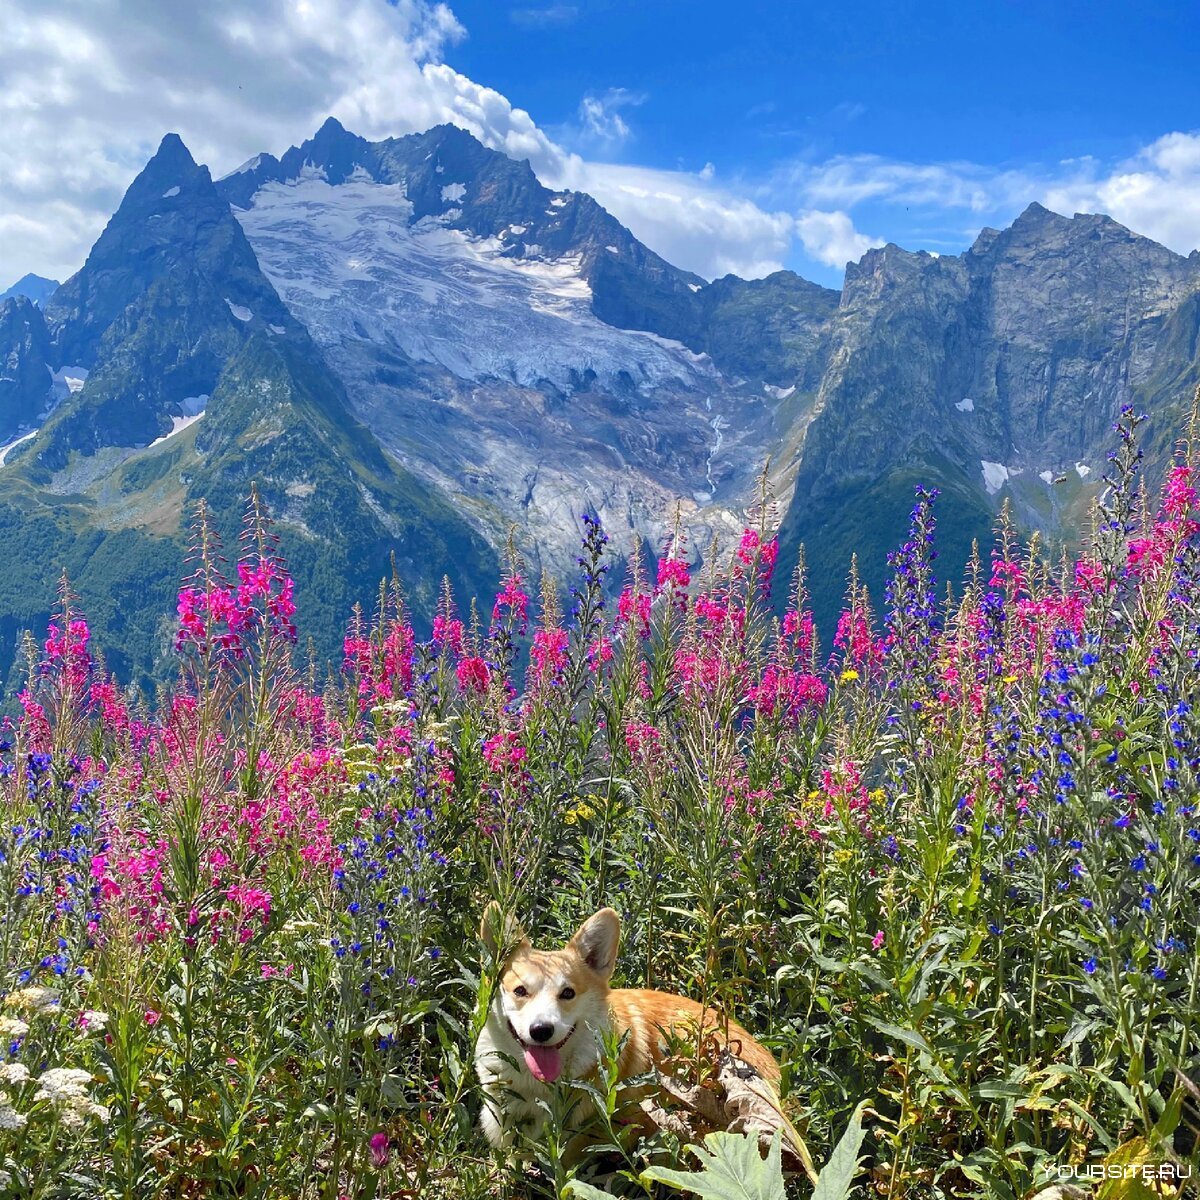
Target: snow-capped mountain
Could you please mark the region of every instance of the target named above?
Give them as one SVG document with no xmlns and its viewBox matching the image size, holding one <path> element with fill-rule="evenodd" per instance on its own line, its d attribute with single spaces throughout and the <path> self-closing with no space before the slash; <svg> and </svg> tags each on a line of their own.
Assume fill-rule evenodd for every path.
<svg viewBox="0 0 1200 1200">
<path fill-rule="evenodd" d="M 1184 259 L 1100 216 L 1063 218 L 1033 205 L 1008 231 L 985 230 L 967 253 L 937 258 L 888 246 L 851 265 L 841 294 L 782 271 L 762 280 L 703 280 L 662 260 L 586 194 L 546 189 L 532 171 L 450 126 L 372 143 L 330 122 L 279 158 L 263 152 L 217 183 L 172 134 L 136 179 L 81 270 L 38 305 L 22 293 L 0 300 L 0 671 L 6 670 L 18 628 L 44 617 L 58 571 L 65 565 L 115 647 L 129 647 L 144 670 L 168 643 L 164 619 L 195 504 L 205 498 L 226 536 L 234 536 L 239 502 L 255 480 L 276 517 L 323 651 L 332 653 L 353 600 L 368 600 L 394 553 L 415 612 L 427 614 L 443 573 L 464 596 L 488 590 L 510 528 L 533 567 L 564 577 L 573 568 L 580 511 L 596 510 L 619 550 L 638 537 L 659 544 L 678 517 L 697 556 L 736 537 L 764 464 L 783 508 L 783 560 L 806 542 L 812 593 L 823 616 L 835 609 L 851 548 L 860 550 L 862 575 L 878 593 L 885 551 L 900 538 L 913 482 L 943 487 L 943 561 L 951 578 L 1007 498 L 1024 526 L 1073 537 L 1102 478 L 1108 424 L 1122 403 L 1138 403 L 1156 416 L 1160 457 L 1197 380 L 1194 348 L 1200 338 L 1200 254 Z"/>
</svg>

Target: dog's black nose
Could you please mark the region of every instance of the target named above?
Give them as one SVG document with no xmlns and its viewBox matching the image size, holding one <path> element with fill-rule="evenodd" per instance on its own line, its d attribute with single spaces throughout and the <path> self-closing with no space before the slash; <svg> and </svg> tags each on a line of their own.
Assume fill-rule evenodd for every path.
<svg viewBox="0 0 1200 1200">
<path fill-rule="evenodd" d="M 543 1044 L 549 1041 L 553 1035 L 555 1026 L 551 1023 L 540 1022 L 531 1026 L 529 1031 L 531 1039 L 536 1042 Z"/>
</svg>

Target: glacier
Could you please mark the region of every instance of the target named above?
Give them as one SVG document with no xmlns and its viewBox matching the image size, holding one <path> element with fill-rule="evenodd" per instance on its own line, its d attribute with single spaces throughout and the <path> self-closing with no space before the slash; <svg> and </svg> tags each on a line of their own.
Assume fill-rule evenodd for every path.
<svg viewBox="0 0 1200 1200">
<path fill-rule="evenodd" d="M 497 237 L 474 237 L 446 225 L 446 215 L 414 222 L 402 185 L 374 182 L 360 175 L 334 186 L 310 171 L 294 181 L 264 184 L 248 209 L 235 210 L 263 269 L 290 309 L 325 348 L 354 340 L 395 348 L 414 361 L 438 364 L 463 381 L 496 379 L 526 387 L 549 385 L 568 393 L 586 380 L 625 390 L 631 385 L 641 391 L 667 386 L 710 390 L 719 377 L 709 360 L 668 339 L 605 324 L 591 312 L 591 292 L 576 257 L 548 260 L 516 242 L 516 226 Z"/>
</svg>

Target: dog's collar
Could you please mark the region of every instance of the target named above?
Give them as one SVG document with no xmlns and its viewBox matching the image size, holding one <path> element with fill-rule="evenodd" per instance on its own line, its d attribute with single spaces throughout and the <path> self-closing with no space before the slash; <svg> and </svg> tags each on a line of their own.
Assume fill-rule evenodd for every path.
<svg viewBox="0 0 1200 1200">
<path fill-rule="evenodd" d="M 517 1033 L 510 1019 L 506 1017 L 506 1023 L 510 1033 L 513 1038 L 523 1050 L 531 1048 Z M 544 1044 L 534 1043 L 534 1045 L 540 1045 L 544 1048 L 558 1050 L 562 1048 L 572 1036 L 578 1026 L 578 1022 L 559 1042 L 551 1046 L 545 1046 Z"/>
</svg>

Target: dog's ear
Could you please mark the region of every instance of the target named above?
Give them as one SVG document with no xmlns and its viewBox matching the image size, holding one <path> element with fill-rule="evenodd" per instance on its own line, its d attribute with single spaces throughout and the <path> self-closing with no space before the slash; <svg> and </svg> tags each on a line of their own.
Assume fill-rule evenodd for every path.
<svg viewBox="0 0 1200 1200">
<path fill-rule="evenodd" d="M 513 915 L 504 913 L 499 903 L 493 900 L 485 909 L 480 925 L 480 938 L 488 952 L 495 958 L 508 953 L 522 945 L 528 945 L 528 940 L 522 927 Z"/>
<path fill-rule="evenodd" d="M 588 919 L 575 934 L 570 943 L 580 954 L 589 967 L 604 978 L 610 977 L 615 966 L 620 933 L 620 918 L 612 908 L 603 908 Z"/>
</svg>

